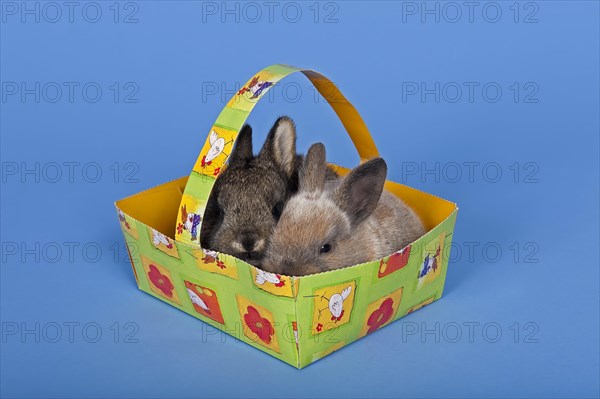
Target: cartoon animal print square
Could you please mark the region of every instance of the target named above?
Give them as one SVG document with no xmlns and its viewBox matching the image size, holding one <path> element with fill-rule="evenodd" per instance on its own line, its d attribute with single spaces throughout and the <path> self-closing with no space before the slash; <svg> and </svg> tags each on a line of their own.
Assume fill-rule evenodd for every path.
<svg viewBox="0 0 600 399">
<path fill-rule="evenodd" d="M 237 295 L 238 310 L 241 318 L 244 336 L 252 342 L 257 343 L 267 348 L 279 353 L 280 351 L 275 328 L 276 324 L 274 319 L 272 313 L 263 307 L 251 302 L 247 298 Z"/>
<path fill-rule="evenodd" d="M 421 265 L 418 272 L 418 277 L 417 290 L 432 282 L 441 274 L 442 258 L 445 235 L 443 231 L 439 236 L 425 245 L 423 249 L 423 255 Z"/>
<path fill-rule="evenodd" d="M 235 138 L 238 132 L 214 125 L 211 130 L 198 159 L 193 168 L 194 171 L 202 175 L 215 177 L 219 175 L 225 164 L 227 158 L 231 152 Z"/>
<path fill-rule="evenodd" d="M 177 224 L 175 235 L 177 240 L 182 241 L 180 240 L 193 243 L 199 243 L 202 217 L 204 212 L 205 204 L 200 202 L 188 195 L 183 195 L 182 200 L 183 204 L 179 210 L 179 220 Z"/>
<path fill-rule="evenodd" d="M 167 236 L 152 228 L 148 226 L 148 231 L 151 243 L 157 249 L 163 252 L 172 257 L 179 259 L 179 254 L 175 242 Z"/>
<path fill-rule="evenodd" d="M 237 268 L 236 262 L 242 262 L 234 258 L 211 250 L 203 249 L 193 249 L 190 253 L 195 259 L 196 266 L 201 270 L 223 275 L 234 279 L 238 279 Z"/>
<path fill-rule="evenodd" d="M 253 267 L 251 270 L 254 284 L 260 289 L 277 296 L 294 297 L 294 290 L 292 286 L 294 280 L 290 277 L 264 271 Z"/>
<path fill-rule="evenodd" d="M 196 312 L 203 316 L 207 317 L 220 324 L 224 324 L 223 316 L 221 311 L 216 292 L 206 287 L 191 282 L 187 280 L 183 280 L 187 290 L 188 296 Z"/>
<path fill-rule="evenodd" d="M 342 326 L 350 321 L 357 286 L 355 280 L 340 284 L 313 290 L 313 314 L 311 330 L 314 335 Z"/>
<path fill-rule="evenodd" d="M 361 332 L 361 336 L 369 334 L 384 326 L 393 320 L 395 315 L 396 314 L 402 298 L 402 288 L 401 288 L 369 304 L 367 308 L 365 321 Z"/>
<path fill-rule="evenodd" d="M 435 295 L 414 306 L 408 309 L 405 315 L 407 315 L 428 305 L 435 301 Z"/>
<path fill-rule="evenodd" d="M 122 230 L 137 240 L 139 237 L 136 224 L 134 220 L 128 216 L 122 211 L 117 208 L 119 221 L 121 226 Z"/>
<path fill-rule="evenodd" d="M 380 266 L 378 270 L 378 277 L 381 278 L 391 274 L 392 273 L 405 267 L 408 263 L 411 251 L 411 246 L 409 245 L 401 250 L 385 258 L 380 261 Z"/>
<path fill-rule="evenodd" d="M 234 95 L 227 104 L 228 108 L 249 112 L 253 106 L 260 98 L 263 95 L 276 83 L 277 77 L 269 72 L 263 71 L 259 74 L 254 76 L 239 89 L 235 96 Z"/>
<path fill-rule="evenodd" d="M 173 279 L 169 271 L 164 267 L 148 258 L 141 256 L 142 262 L 146 277 L 147 277 L 151 291 L 157 295 L 181 306 L 181 301 L 173 283 Z"/>
</svg>

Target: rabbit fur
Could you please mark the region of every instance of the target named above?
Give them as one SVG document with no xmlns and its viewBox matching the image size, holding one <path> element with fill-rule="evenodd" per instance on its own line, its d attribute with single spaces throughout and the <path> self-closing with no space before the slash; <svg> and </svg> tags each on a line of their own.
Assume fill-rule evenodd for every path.
<svg viewBox="0 0 600 399">
<path fill-rule="evenodd" d="M 252 140 L 252 128 L 247 124 L 241 129 L 238 139 L 230 156 L 228 165 L 217 178 L 208 200 L 200 233 L 200 241 L 203 248 L 233 255 L 255 266 L 259 266 L 272 231 L 278 220 L 286 201 L 298 190 L 298 173 L 304 158 L 296 153 L 296 126 L 291 118 L 283 116 L 278 118 L 268 134 L 265 143 L 257 156 L 253 155 Z M 338 179 L 334 171 L 327 170 L 328 179 Z"/>
<path fill-rule="evenodd" d="M 373 159 L 355 168 L 344 178 L 327 182 L 325 148 L 323 144 L 317 143 L 310 147 L 299 174 L 299 190 L 286 204 L 268 244 L 262 264 L 264 271 L 285 275 L 299 276 L 326 271 L 379 259 L 403 248 L 424 234 L 426 229 L 414 211 L 396 197 L 383 188 L 387 173 L 386 162 L 380 158 Z"/>
</svg>

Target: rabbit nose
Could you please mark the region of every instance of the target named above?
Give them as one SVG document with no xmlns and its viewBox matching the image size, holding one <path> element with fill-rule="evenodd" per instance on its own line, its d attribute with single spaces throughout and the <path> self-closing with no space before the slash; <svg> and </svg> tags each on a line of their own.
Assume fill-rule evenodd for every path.
<svg viewBox="0 0 600 399">
<path fill-rule="evenodd" d="M 243 233 L 240 237 L 240 242 L 242 246 L 246 251 L 250 252 L 254 250 L 258 239 L 258 235 L 255 233 Z"/>
</svg>

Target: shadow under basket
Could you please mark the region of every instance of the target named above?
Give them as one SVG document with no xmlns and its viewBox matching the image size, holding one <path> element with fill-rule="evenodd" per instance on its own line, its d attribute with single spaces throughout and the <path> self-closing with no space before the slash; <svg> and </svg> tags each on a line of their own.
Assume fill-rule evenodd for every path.
<svg viewBox="0 0 600 399">
<path fill-rule="evenodd" d="M 425 225 L 427 233 L 415 242 L 398 252 L 379 260 L 318 274 L 299 277 L 283 276 L 264 272 L 234 257 L 202 249 L 198 246 L 174 240 L 180 202 L 189 177 L 184 177 L 118 201 L 116 205 L 138 287 L 143 291 L 297 368 L 301 368 L 398 319 L 439 299 L 442 295 L 447 269 L 449 251 L 458 208 L 454 203 L 403 185 L 387 181 L 386 188 L 414 209 Z M 200 352 L 202 348 L 191 349 Z"/>
</svg>

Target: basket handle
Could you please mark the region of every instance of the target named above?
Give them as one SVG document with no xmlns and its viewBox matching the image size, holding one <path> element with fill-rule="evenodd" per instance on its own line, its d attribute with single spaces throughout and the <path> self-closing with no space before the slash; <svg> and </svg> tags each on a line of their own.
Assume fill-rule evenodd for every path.
<svg viewBox="0 0 600 399">
<path fill-rule="evenodd" d="M 193 244 L 198 244 L 202 219 L 206 203 L 216 177 L 224 166 L 233 147 L 238 134 L 256 103 L 265 95 L 267 91 L 285 77 L 296 72 L 302 72 L 331 106 L 339 118 L 355 146 L 362 162 L 378 156 L 378 151 L 364 122 L 358 112 L 329 79 L 313 70 L 297 68 L 292 66 L 277 64 L 268 67 L 256 74 L 233 96 L 219 115 L 211 129 L 186 185 L 178 212 L 175 236 L 176 240 Z"/>
</svg>

